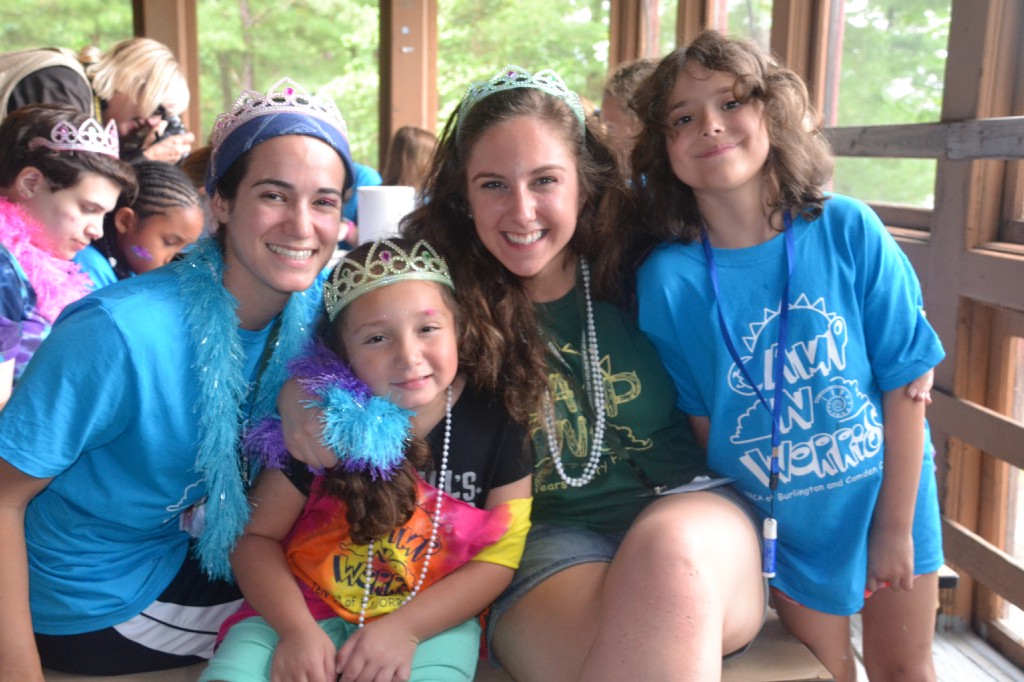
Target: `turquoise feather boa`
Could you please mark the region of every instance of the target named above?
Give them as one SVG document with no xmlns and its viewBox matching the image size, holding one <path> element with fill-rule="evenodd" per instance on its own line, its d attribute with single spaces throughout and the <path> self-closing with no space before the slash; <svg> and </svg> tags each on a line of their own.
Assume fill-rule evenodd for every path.
<svg viewBox="0 0 1024 682">
<path fill-rule="evenodd" d="M 240 466 L 239 449 L 243 406 L 251 389 L 244 373 L 245 357 L 238 331 L 237 300 L 222 284 L 224 263 L 219 247 L 213 239 L 198 242 L 183 260 L 174 264 L 185 306 L 185 322 L 195 360 L 193 367 L 199 392 L 192 409 L 197 416 L 199 434 L 196 466 L 207 485 L 205 525 L 198 542 L 198 553 L 203 569 L 213 578 L 231 578 L 228 556 L 248 519 L 250 511 Z M 253 422 L 274 413 L 277 395 L 287 376 L 286 363 L 299 352 L 310 334 L 309 324 L 315 304 L 307 292 L 292 294 L 282 314 L 281 325 L 273 352 L 263 372 L 250 412 Z"/>
</svg>

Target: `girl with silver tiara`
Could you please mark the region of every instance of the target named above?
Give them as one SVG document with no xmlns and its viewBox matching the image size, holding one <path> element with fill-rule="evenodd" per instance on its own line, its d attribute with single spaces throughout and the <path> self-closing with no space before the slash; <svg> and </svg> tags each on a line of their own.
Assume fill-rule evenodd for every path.
<svg viewBox="0 0 1024 682">
<path fill-rule="evenodd" d="M 4 405 L 32 356 L 65 306 L 90 292 L 90 280 L 71 259 L 102 233 L 104 214 L 113 209 L 120 193 L 134 195 L 137 186 L 134 170 L 118 158 L 118 133 L 113 123 L 103 128 L 99 122 L 65 105 L 27 105 L 6 118 L 0 126 L 0 407 Z"/>
<path fill-rule="evenodd" d="M 265 93 L 244 91 L 231 111 L 218 117 L 212 137 L 213 153 L 206 186 L 219 227 L 215 238 L 197 243 L 186 258 L 147 275 L 118 282 L 68 307 L 38 352 L 0 418 L 0 532 L 6 542 L 0 558 L 0 589 L 5 601 L 0 628 L 0 679 L 42 680 L 41 666 L 81 674 L 121 674 L 189 665 L 211 655 L 218 624 L 238 607 L 240 593 L 229 581 L 228 553 L 248 519 L 247 489 L 254 466 L 236 447 L 245 424 L 270 414 L 288 361 L 307 339 L 317 298 L 315 285 L 337 242 L 342 196 L 350 183 L 351 162 L 346 127 L 333 102 L 312 96 L 285 79 Z"/>
</svg>

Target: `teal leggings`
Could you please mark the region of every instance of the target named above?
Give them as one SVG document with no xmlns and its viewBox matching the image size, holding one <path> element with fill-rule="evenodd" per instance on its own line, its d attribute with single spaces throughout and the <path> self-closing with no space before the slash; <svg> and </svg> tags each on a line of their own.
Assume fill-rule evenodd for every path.
<svg viewBox="0 0 1024 682">
<path fill-rule="evenodd" d="M 235 682 L 269 682 L 271 661 L 279 638 L 274 630 L 261 617 L 253 617 L 237 623 L 231 628 L 208 665 L 199 678 L 200 682 L 226 681 Z M 410 682 L 472 682 L 479 657 L 481 631 L 478 618 L 474 618 L 418 644 L 414 655 Z M 356 625 L 339 618 L 318 621 L 321 627 L 339 647 L 358 629 Z"/>
</svg>

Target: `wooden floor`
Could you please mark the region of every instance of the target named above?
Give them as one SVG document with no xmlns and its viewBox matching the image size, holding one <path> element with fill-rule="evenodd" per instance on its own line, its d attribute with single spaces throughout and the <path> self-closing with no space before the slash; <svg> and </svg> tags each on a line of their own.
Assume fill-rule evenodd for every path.
<svg viewBox="0 0 1024 682">
<path fill-rule="evenodd" d="M 1024 682 L 1024 672 L 1005 659 L 975 634 L 971 632 L 960 633 L 937 631 L 933 646 L 933 653 L 937 675 L 937 682 Z M 859 617 L 854 617 L 853 623 L 855 648 L 859 659 L 861 650 L 861 634 Z M 867 682 L 867 676 L 858 660 L 858 682 Z"/>
</svg>

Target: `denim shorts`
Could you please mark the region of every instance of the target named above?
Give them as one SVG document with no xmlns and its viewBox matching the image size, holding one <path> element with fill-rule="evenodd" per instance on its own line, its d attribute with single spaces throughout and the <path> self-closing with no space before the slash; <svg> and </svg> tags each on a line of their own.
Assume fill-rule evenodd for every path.
<svg viewBox="0 0 1024 682">
<path fill-rule="evenodd" d="M 528 534 L 520 564 L 511 583 L 492 605 L 488 613 L 486 638 L 491 664 L 501 666 L 493 655 L 492 636 L 498 619 L 522 597 L 554 574 L 576 565 L 595 562 L 611 563 L 628 530 L 606 533 L 578 527 L 549 524 L 534 524 Z M 727 484 L 705 490 L 730 500 L 745 512 L 760 538 L 760 522 L 755 508 L 744 496 Z M 767 615 L 768 594 L 766 578 L 765 583 L 765 615 Z M 744 649 L 729 655 L 727 659 L 738 655 L 748 648 L 749 644 Z"/>
</svg>

